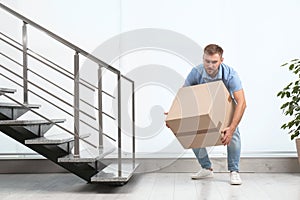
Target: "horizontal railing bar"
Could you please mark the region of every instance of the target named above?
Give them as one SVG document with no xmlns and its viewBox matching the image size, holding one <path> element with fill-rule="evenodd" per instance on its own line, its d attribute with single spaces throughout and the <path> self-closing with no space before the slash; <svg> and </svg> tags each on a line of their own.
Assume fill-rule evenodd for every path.
<svg viewBox="0 0 300 200">
<path fill-rule="evenodd" d="M 27 54 L 36 60 L 37 60 L 47 66 L 62 74 L 71 79 L 73 79 L 73 77 L 62 72 L 52 67 L 52 66 L 38 58 L 33 55 L 32 54 L 27 52 Z M 1 40 L 8 44 L 16 49 L 20 51 L 22 51 L 24 50 L 14 45 L 7 41 L 2 39 L 1 37 L 0 40 Z"/>
<path fill-rule="evenodd" d="M 73 114 L 70 113 L 63 109 L 59 107 L 55 104 L 51 102 L 43 97 L 39 95 L 33 91 L 29 89 L 28 91 L 40 98 L 47 102 L 55 107 L 68 114 L 72 117 L 74 117 Z M 23 87 L 23 86 L 10 78 L 2 74 L 0 74 L 0 75 L 9 80 L 17 85 L 21 87 Z"/>
<path fill-rule="evenodd" d="M 63 91 L 68 94 L 72 96 L 73 96 L 73 94 L 65 89 L 54 83 L 41 75 L 40 75 L 32 70 L 30 69 L 27 70 L 29 71 L 42 79 L 55 86 Z"/>
<path fill-rule="evenodd" d="M 57 64 L 53 62 L 41 55 L 37 53 L 29 48 L 27 48 L 27 50 L 39 57 L 45 60 L 55 66 L 58 67 L 58 68 L 66 73 L 68 73 L 71 77 L 72 79 L 73 74 Z M 10 37 L 6 35 L 1 32 L 0 33 L 0 34 L 7 38 L 8 39 L 12 41 L 22 47 L 22 44 L 18 42 Z M 20 49 L 19 49 L 19 50 L 23 51 Z"/>
<path fill-rule="evenodd" d="M 10 43 L 10 42 L 7 41 L 2 38 L 0 38 L 0 40 L 2 40 L 4 42 L 17 49 L 20 51 L 22 51 L 24 50 L 20 48 L 15 45 Z"/>
<path fill-rule="evenodd" d="M 31 52 L 32 52 L 42 58 L 54 65 L 58 67 L 59 69 L 63 69 L 63 71 L 67 71 L 66 72 L 72 74 L 70 75 L 69 75 L 57 69 L 45 62 L 28 52 L 27 53 L 29 56 L 45 65 L 49 67 L 63 75 L 73 80 L 75 78 L 71 77 L 74 75 L 70 72 L 68 72 L 68 71 L 64 69 L 60 66 L 52 62 L 40 55 L 36 53 L 31 50 L 27 49 Z M 20 48 L 1 38 L 0 39 L 1 40 L 18 50 L 21 51 L 23 51 L 24 50 Z M 84 83 L 80 82 L 80 84 L 84 86 L 94 92 L 95 90 L 89 86 L 85 85 Z M 82 82 L 87 82 L 82 79 L 79 79 L 84 81 Z"/>
<path fill-rule="evenodd" d="M 55 104 L 46 99 L 33 91 L 29 89 L 28 91 L 42 99 L 48 103 L 59 109 L 64 112 L 68 114 L 72 117 L 74 117 L 74 115 L 65 110 L 61 108 Z M 12 82 L 21 87 L 22 87 L 22 85 L 13 80 L 6 76 L 0 73 L 0 75 L 1 75 Z M 87 125 L 93 129 L 98 132 L 98 129 L 95 128 L 86 122 L 82 120 L 79 120 L 82 122 Z M 103 133 L 103 135 L 113 140 L 113 141 L 117 141 L 116 140 L 110 137 L 110 136 Z"/>
<path fill-rule="evenodd" d="M 116 139 L 113 138 L 107 134 L 102 132 L 102 134 L 115 142 L 116 142 Z"/>
<path fill-rule="evenodd" d="M 22 44 L 15 40 L 5 34 L 1 32 L 0 31 L 0 35 L 2 35 L 8 39 L 14 42 L 15 43 L 20 44 L 18 45 L 22 46 Z"/>
<path fill-rule="evenodd" d="M 26 81 L 31 84 L 41 90 L 48 94 L 64 103 L 69 106 L 72 107 L 72 105 L 64 100 L 51 93 L 44 89 L 32 82 L 28 80 Z M 0 64 L 0 66 L 8 71 L 21 79 L 23 79 L 23 77 L 17 74 L 11 70 L 7 68 Z"/>
<path fill-rule="evenodd" d="M 102 111 L 103 114 L 110 118 L 114 120 L 115 120 L 117 119 L 113 117 L 105 112 Z"/>
<path fill-rule="evenodd" d="M 26 106 L 23 104 L 19 102 L 7 95 L 3 93 L 2 95 L 4 95 L 4 96 L 12 101 L 13 101 L 18 104 L 28 109 L 35 114 L 51 123 L 56 126 L 57 126 L 63 130 L 78 138 L 95 148 L 96 148 L 98 147 L 88 141 L 84 140 L 86 139 L 81 138 L 62 126 L 56 123 L 53 123 L 51 120 L 39 113 L 27 106 Z"/>
<path fill-rule="evenodd" d="M 89 85 L 96 90 L 98 90 L 98 87 L 93 85 L 87 81 L 81 78 L 79 79 Z M 102 90 L 102 93 L 106 94 L 106 95 L 111 97 L 111 98 L 115 99 L 115 97 L 107 92 Z"/>
<path fill-rule="evenodd" d="M 30 81 L 27 80 L 27 82 L 41 90 L 48 94 L 64 103 L 72 108 L 74 107 L 73 105 L 60 98 L 55 95 L 51 93 L 39 86 Z M 85 112 L 81 110 L 78 111 L 80 112 L 91 118 L 91 119 L 96 120 L 96 118 Z"/>
<path fill-rule="evenodd" d="M 26 81 L 35 87 L 39 89 L 48 94 L 64 103 L 69 106 L 72 107 L 72 105 L 64 100 L 49 92 L 36 84 L 28 80 Z"/>
<path fill-rule="evenodd" d="M 40 75 L 33 71 L 29 69 L 29 71 L 33 73 L 43 79 L 56 86 L 57 87 L 70 95 L 74 96 L 73 94 L 67 91 L 54 83 L 53 83 Z M 4 54 L 0 52 L 0 56 L 1 55 L 5 57 L 15 63 L 21 66 L 23 65 L 14 60 Z M 84 101 L 83 101 L 84 103 L 86 102 Z M 21 84 L 20 86 L 22 87 Z"/>
<path fill-rule="evenodd" d="M 66 74 L 52 67 L 52 66 L 45 62 L 34 56 L 29 53 L 28 54 L 28 55 L 35 59 L 51 68 L 60 73 L 73 80 L 73 77 Z M 87 81 L 81 78 L 79 79 L 81 80 L 80 84 L 84 85 L 87 88 L 93 91 L 96 91 L 93 89 L 96 89 L 97 91 L 98 88 Z M 1 40 L 12 46 L 17 49 L 21 51 L 23 50 L 18 47 L 1 38 L 0 39 Z M 112 98 L 115 99 L 115 96 L 112 95 L 107 92 L 103 91 L 102 91 L 103 93 Z M 50 61 L 49 61 L 41 56 L 37 54 L 37 55 L 41 57 L 52 64 L 62 69 L 60 66 Z M 4 57 L 6 57 L 12 61 L 15 62 L 17 62 L 7 56 Z M 88 86 L 81 82 L 83 82 L 91 86 Z M 21 66 L 23 65 L 19 63 L 18 63 L 17 64 Z M 66 70 L 65 71 L 69 73 L 71 73 Z M 30 50 L 32 52 L 36 54 L 36 53 Z M 71 75 L 73 75 L 72 72 Z M 1 51 L 0 53 L 2 54 Z"/>
<path fill-rule="evenodd" d="M 87 81 L 82 78 L 78 79 L 83 82 L 88 85 L 89 85 L 89 86 L 93 92 L 94 91 L 97 90 L 97 87 L 93 85 Z"/>
<path fill-rule="evenodd" d="M 53 62 L 41 55 L 28 48 L 28 51 L 43 59 L 48 62 L 55 66 L 66 73 L 67 75 L 68 73 L 72 78 L 73 74 L 59 65 Z"/>
<path fill-rule="evenodd" d="M 80 99 L 80 100 L 89 106 L 93 108 L 99 112 L 99 109 L 98 108 L 94 106 L 82 99 Z M 102 111 L 103 114 L 109 117 L 114 120 L 116 120 L 116 118 Z"/>
<path fill-rule="evenodd" d="M 58 68 L 66 73 L 69 73 L 70 76 L 74 75 L 73 74 L 57 64 L 51 61 L 45 57 L 37 53 L 29 48 L 27 48 L 27 50 L 39 57 L 45 60 L 55 66 L 58 67 Z M 22 47 L 22 44 L 10 37 L 6 35 L 1 32 L 0 33 L 0 34 L 7 38 L 8 39 L 12 41 Z"/>
<path fill-rule="evenodd" d="M 64 103 L 72 108 L 73 108 L 73 105 L 60 98 L 44 89 L 36 84 L 28 80 L 27 81 L 27 82 L 39 89 L 55 98 Z M 9 69 L 8 69 L 2 65 L 0 63 L 0 66 L 8 71 L 21 79 L 22 79 L 22 77 Z M 94 120 L 96 120 L 96 118 L 81 110 L 78 110 L 82 113 Z"/>
<path fill-rule="evenodd" d="M 37 60 L 45 65 L 58 72 L 64 75 L 72 80 L 75 78 L 71 77 L 74 75 L 71 73 L 72 76 L 70 76 L 62 72 L 57 69 L 56 69 L 47 63 L 34 56 L 29 53 L 27 53 L 29 56 Z M 80 84 L 84 86 L 90 90 L 94 92 L 95 90 L 89 86 L 88 86 L 81 82 L 79 82 Z"/>
<path fill-rule="evenodd" d="M 117 69 L 112 67 L 99 59 L 80 48 L 71 43 L 59 36 L 50 31 L 34 22 L 30 20 L 22 15 L 18 13 L 6 6 L 1 3 L 0 2 L 0 7 L 2 8 L 11 14 L 15 16 L 24 22 L 30 25 L 43 32 L 54 39 L 68 47 L 81 54 L 98 64 L 115 73 L 117 74 L 121 73 Z"/>
<path fill-rule="evenodd" d="M 29 89 L 28 91 L 42 99 L 52 105 L 64 112 L 68 114 L 72 117 L 74 117 L 74 115 L 58 106 L 50 101 L 46 99 L 40 95 L 33 91 Z"/>
<path fill-rule="evenodd" d="M 29 89 L 28 91 L 45 101 L 50 104 L 57 108 L 66 113 L 72 117 L 74 116 L 74 115 L 65 110 L 53 103 L 46 99 L 40 95 Z M 0 75 L 1 75 L 5 78 L 19 86 L 21 87 L 23 86 L 5 75 L 1 74 Z M 22 79 L 22 77 L 13 72 L 0 64 L 1 67 L 10 72 L 14 75 Z M 93 129 L 98 132 L 98 129 L 95 128 L 86 122 L 82 120 L 80 120 L 80 121 Z M 112 140 L 116 142 L 116 140 L 108 135 L 104 133 L 101 133 L 106 137 L 107 137 Z M 115 118 L 104 112 L 101 112 L 114 120 L 116 120 Z M 91 106 L 90 104 L 81 99 L 81 101 L 85 102 L 86 103 Z M 97 108 L 92 106 L 94 108 L 97 110 L 98 110 Z M 18 64 L 17 62 L 12 59 L 12 61 L 16 62 Z M 35 85 L 34 83 L 33 85 Z"/>
<path fill-rule="evenodd" d="M 106 94 L 106 95 L 111 97 L 111 98 L 115 99 L 116 97 L 102 90 L 102 93 Z"/>
<path fill-rule="evenodd" d="M 82 120 L 80 120 L 80 121 L 94 130 L 98 132 L 99 132 L 99 130 L 88 123 Z M 102 132 L 102 136 L 103 135 L 107 137 L 115 142 L 116 142 L 116 140 L 110 136 Z"/>
<path fill-rule="evenodd" d="M 44 100 L 57 108 L 68 114 L 72 117 L 73 117 L 73 114 L 70 113 L 65 110 L 64 110 L 51 102 L 44 98 L 34 92 L 30 90 L 28 91 L 30 92 Z M 0 74 L 1 75 L 14 83 L 21 87 L 22 87 L 22 85 L 18 83 L 6 76 L 2 74 Z M 79 120 L 82 122 L 95 130 L 98 131 L 98 129 L 96 129 L 89 124 L 82 120 Z M 116 141 L 115 139 L 104 133 L 103 134 L 103 135 L 114 141 Z"/>
<path fill-rule="evenodd" d="M 13 62 L 21 67 L 22 67 L 22 64 L 18 62 L 6 55 L 0 52 L 1 55 L 6 58 Z"/>
</svg>

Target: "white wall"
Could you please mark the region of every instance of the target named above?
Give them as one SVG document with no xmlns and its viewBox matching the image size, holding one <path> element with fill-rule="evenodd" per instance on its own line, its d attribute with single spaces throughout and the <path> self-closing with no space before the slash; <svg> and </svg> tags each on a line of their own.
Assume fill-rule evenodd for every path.
<svg viewBox="0 0 300 200">
<path fill-rule="evenodd" d="M 300 15 L 298 11 L 300 4 L 297 0 L 277 1 L 239 1 L 235 0 L 227 1 L 216 0 L 208 1 L 190 0 L 186 1 L 174 0 L 143 0 L 81 1 L 67 0 L 63 1 L 53 0 L 34 1 L 30 0 L 19 0 L 15 1 L 1 0 L 0 2 L 12 8 L 41 25 L 86 50 L 105 60 L 121 70 L 124 74 L 138 79 L 138 87 L 136 92 L 137 132 L 137 151 L 147 154 L 151 153 L 174 152 L 181 154 L 185 152 L 176 141 L 170 131 L 159 121 L 164 118 L 161 112 L 168 110 L 173 99 L 175 91 L 182 83 L 192 66 L 201 62 L 201 52 L 195 52 L 191 50 L 199 49 L 210 43 L 220 44 L 224 49 L 225 63 L 235 68 L 241 77 L 245 92 L 248 106 L 240 126 L 243 156 L 249 153 L 257 155 L 269 152 L 273 153 L 295 151 L 295 144 L 280 127 L 285 120 L 279 108 L 282 102 L 276 97 L 277 92 L 290 80 L 292 75 L 288 73 L 286 69 L 280 68 L 281 64 L 299 56 L 300 30 L 297 26 Z M 116 51 L 111 53 L 104 52 L 109 44 L 119 45 Z M 216 153 L 223 151 L 225 147 L 218 147 L 211 149 Z M 167 47 L 162 45 L 167 39 L 172 38 Z M 135 36 L 137 39 L 126 43 L 126 39 Z M 163 76 L 169 81 L 175 80 L 179 82 L 163 82 Z M 143 73 L 144 69 L 151 69 L 155 70 Z M 189 46 L 180 48 L 176 44 Z M 60 54 L 48 48 L 47 51 Z M 149 43 L 142 43 L 143 38 Z M 141 28 L 146 32 L 138 32 Z M 177 78 L 168 77 L 173 74 Z M 186 52 L 180 51 L 186 47 Z M 152 76 L 158 79 L 151 80 Z"/>
</svg>

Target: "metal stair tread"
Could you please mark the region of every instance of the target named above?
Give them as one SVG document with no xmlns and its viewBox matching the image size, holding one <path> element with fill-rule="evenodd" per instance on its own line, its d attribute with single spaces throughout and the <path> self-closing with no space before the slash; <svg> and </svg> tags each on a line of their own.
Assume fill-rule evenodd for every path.
<svg viewBox="0 0 300 200">
<path fill-rule="evenodd" d="M 131 177 L 138 166 L 138 165 L 136 162 L 135 164 L 131 163 L 121 163 L 121 169 L 119 172 L 118 168 L 118 164 L 114 163 L 112 163 L 91 178 L 91 182 L 95 182 L 118 183 L 126 183 Z"/>
<path fill-rule="evenodd" d="M 33 139 L 29 139 L 25 140 L 25 144 L 60 144 L 69 142 L 74 141 L 74 136 L 70 134 L 62 133 L 58 134 L 45 135 L 42 137 L 35 138 Z M 80 138 L 85 138 L 90 136 L 92 134 L 84 134 L 80 135 Z"/>
<path fill-rule="evenodd" d="M 39 108 L 42 106 L 35 104 L 22 104 L 25 106 L 19 105 L 21 104 L 9 103 L 0 103 L 0 107 L 9 108 L 27 108 L 25 107 L 32 108 Z"/>
<path fill-rule="evenodd" d="M 46 136 L 46 134 L 44 137 L 40 137 L 32 139 L 29 139 L 25 140 L 25 144 L 60 144 L 72 141 L 74 140 L 74 137 L 72 135 L 63 133 L 64 134 L 58 134 Z"/>
<path fill-rule="evenodd" d="M 70 154 L 66 156 L 59 158 L 58 157 L 58 162 L 78 163 L 87 162 L 94 162 L 103 158 L 107 155 L 114 151 L 115 150 L 111 150 L 105 151 L 101 148 L 102 149 L 85 149 L 81 151 L 80 150 L 79 156 L 74 156 L 74 154 Z"/>
<path fill-rule="evenodd" d="M 62 123 L 66 121 L 65 119 L 51 119 L 51 122 L 50 122 L 47 120 L 0 120 L 0 126 L 20 126 L 37 125 L 47 124 L 56 123 Z"/>
<path fill-rule="evenodd" d="M 16 91 L 16 89 L 2 88 L 0 88 L 0 93 L 15 93 Z"/>
</svg>

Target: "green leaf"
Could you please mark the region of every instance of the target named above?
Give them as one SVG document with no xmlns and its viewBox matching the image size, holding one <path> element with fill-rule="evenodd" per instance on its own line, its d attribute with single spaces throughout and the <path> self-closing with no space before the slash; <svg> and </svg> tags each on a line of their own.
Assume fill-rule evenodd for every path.
<svg viewBox="0 0 300 200">
<path fill-rule="evenodd" d="M 288 121 L 288 126 L 289 130 L 294 124 L 294 121 L 290 121 L 289 123 Z"/>
<path fill-rule="evenodd" d="M 281 96 L 282 92 L 281 90 L 277 95 L 277 97 Z"/>
<path fill-rule="evenodd" d="M 294 64 L 292 64 L 289 66 L 289 70 L 293 70 L 294 68 Z"/>
<path fill-rule="evenodd" d="M 292 134 L 295 130 L 296 129 L 293 129 L 289 131 L 288 134 Z"/>
<path fill-rule="evenodd" d="M 291 135 L 291 140 L 293 140 L 296 136 L 295 135 Z"/>
<path fill-rule="evenodd" d="M 282 125 L 281 128 L 282 129 L 286 129 L 287 127 L 286 123 Z"/>
<path fill-rule="evenodd" d="M 299 89 L 300 87 L 298 86 L 294 86 L 292 92 L 292 93 L 296 94 L 299 93 Z"/>
<path fill-rule="evenodd" d="M 292 101 L 293 102 L 295 103 L 299 101 L 299 98 L 297 96 L 293 96 Z"/>
<path fill-rule="evenodd" d="M 294 67 L 294 69 L 298 69 L 300 66 L 300 64 L 296 64 Z"/>
<path fill-rule="evenodd" d="M 280 108 L 281 109 L 282 109 L 286 108 L 289 104 L 289 102 L 287 102 L 283 104 Z"/>
<path fill-rule="evenodd" d="M 284 90 L 289 90 L 291 85 L 294 83 L 292 82 L 288 84 L 283 90 L 286 91 Z"/>
<path fill-rule="evenodd" d="M 285 66 L 289 63 L 285 63 L 281 65 L 281 67 Z"/>
</svg>

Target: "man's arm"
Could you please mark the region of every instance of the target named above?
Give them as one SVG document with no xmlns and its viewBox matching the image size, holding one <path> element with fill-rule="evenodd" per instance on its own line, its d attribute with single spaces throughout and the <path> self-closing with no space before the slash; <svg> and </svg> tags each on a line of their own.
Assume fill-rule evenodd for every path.
<svg viewBox="0 0 300 200">
<path fill-rule="evenodd" d="M 234 113 L 232 121 L 229 127 L 227 127 L 221 132 L 225 134 L 224 135 L 222 139 L 222 143 L 225 145 L 229 145 L 235 130 L 240 122 L 245 110 L 246 106 L 246 102 L 243 89 L 242 89 L 233 93 L 233 95 L 237 103 Z"/>
</svg>

